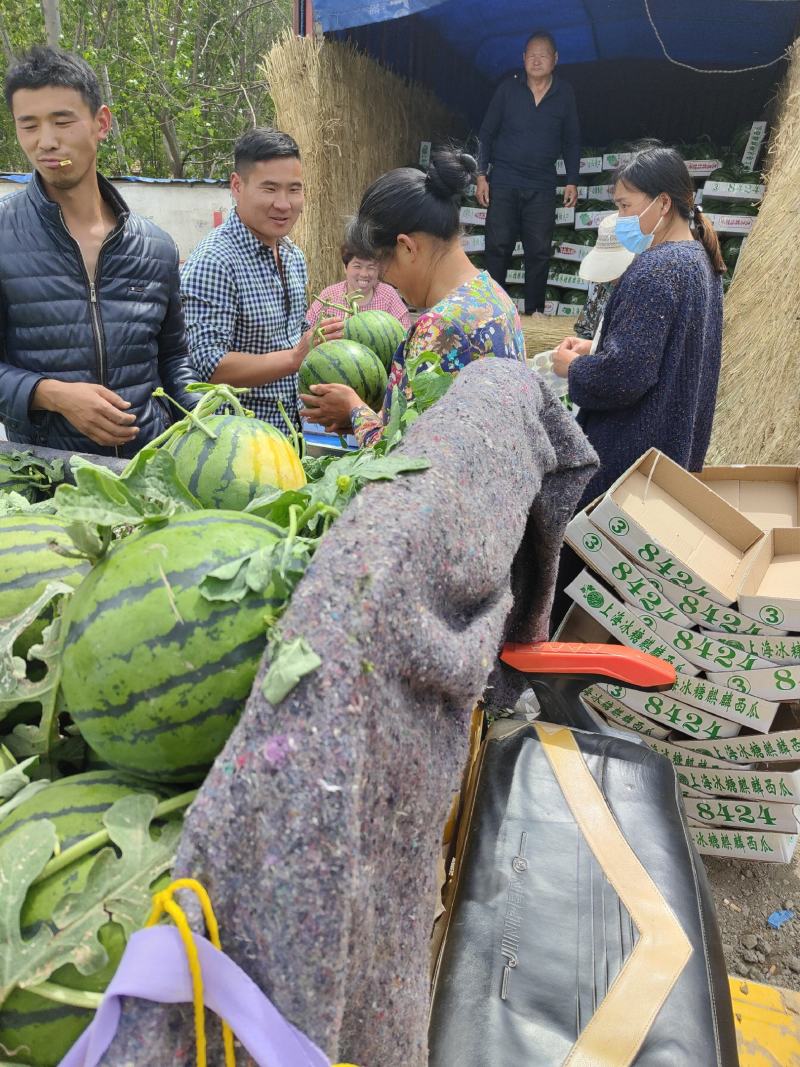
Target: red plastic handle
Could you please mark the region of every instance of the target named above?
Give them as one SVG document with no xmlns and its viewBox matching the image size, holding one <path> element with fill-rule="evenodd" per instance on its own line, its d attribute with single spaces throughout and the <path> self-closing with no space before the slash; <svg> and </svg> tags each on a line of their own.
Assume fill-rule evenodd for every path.
<svg viewBox="0 0 800 1067">
<path fill-rule="evenodd" d="M 646 689 L 672 686 L 676 679 L 675 667 L 645 653 L 617 644 L 596 644 L 541 642 L 528 644 L 506 643 L 500 655 L 501 661 L 524 673 L 569 675 L 574 674 L 603 676 L 626 683 L 634 687 Z"/>
</svg>

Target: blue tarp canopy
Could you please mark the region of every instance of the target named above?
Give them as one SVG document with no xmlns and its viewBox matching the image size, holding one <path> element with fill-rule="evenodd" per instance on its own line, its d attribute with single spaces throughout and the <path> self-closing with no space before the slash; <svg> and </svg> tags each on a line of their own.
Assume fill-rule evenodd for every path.
<svg viewBox="0 0 800 1067">
<path fill-rule="evenodd" d="M 671 67 L 672 84 L 680 85 L 680 74 L 715 93 L 732 88 L 734 99 L 749 82 L 752 94 L 764 93 L 750 107 L 760 112 L 771 88 L 784 70 L 783 63 L 753 74 L 695 75 L 667 59 L 706 70 L 730 70 L 767 64 L 781 58 L 800 30 L 800 2 L 796 0 L 544 0 L 313 0 L 314 17 L 326 33 L 350 38 L 387 66 L 421 80 L 452 106 L 461 103 L 463 112 L 474 122 L 485 104 L 491 88 L 509 71 L 519 66 L 525 41 L 533 29 L 546 29 L 556 37 L 562 69 L 591 64 L 646 71 L 646 64 Z M 425 61 L 419 56 L 434 52 L 439 61 Z M 669 90 L 668 80 L 661 77 L 661 89 Z"/>
</svg>

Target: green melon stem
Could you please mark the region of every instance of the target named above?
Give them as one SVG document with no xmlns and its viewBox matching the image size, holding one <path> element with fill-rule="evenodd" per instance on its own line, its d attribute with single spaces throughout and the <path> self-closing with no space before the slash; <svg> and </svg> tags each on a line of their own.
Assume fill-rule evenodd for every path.
<svg viewBox="0 0 800 1067">
<path fill-rule="evenodd" d="M 106 828 L 89 835 L 51 859 L 31 884 L 36 885 L 78 860 L 104 846 L 110 841 L 110 836 Z M 196 796 L 199 790 L 192 790 L 161 802 L 155 809 L 153 818 L 158 819 L 189 806 Z"/>
<path fill-rule="evenodd" d="M 216 440 L 216 434 L 203 424 L 202 419 L 196 411 L 187 409 L 167 394 L 163 387 L 157 387 L 153 393 L 153 397 L 164 397 L 187 418 L 213 440 Z M 156 441 L 149 443 L 151 447 L 172 434 L 174 427 L 169 427 Z"/>
<path fill-rule="evenodd" d="M 296 453 L 301 460 L 304 456 L 305 452 L 305 445 L 304 440 L 297 430 L 296 427 L 289 418 L 282 401 L 278 400 L 277 404 L 282 418 L 287 427 L 289 438 Z"/>
<path fill-rule="evenodd" d="M 46 981 L 33 986 L 24 987 L 26 992 L 32 993 L 45 999 L 61 1004 L 97 1011 L 103 999 L 103 994 L 89 991 L 77 990 L 64 987 L 52 982 Z"/>
</svg>

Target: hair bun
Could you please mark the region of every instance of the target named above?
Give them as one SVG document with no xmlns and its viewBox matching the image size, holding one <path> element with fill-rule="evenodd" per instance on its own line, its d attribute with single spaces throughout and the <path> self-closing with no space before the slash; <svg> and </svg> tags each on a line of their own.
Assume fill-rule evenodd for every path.
<svg viewBox="0 0 800 1067">
<path fill-rule="evenodd" d="M 477 165 L 475 159 L 467 153 L 443 149 L 433 151 L 425 179 L 426 187 L 433 195 L 445 200 L 459 199 L 463 196 L 477 173 Z"/>
</svg>

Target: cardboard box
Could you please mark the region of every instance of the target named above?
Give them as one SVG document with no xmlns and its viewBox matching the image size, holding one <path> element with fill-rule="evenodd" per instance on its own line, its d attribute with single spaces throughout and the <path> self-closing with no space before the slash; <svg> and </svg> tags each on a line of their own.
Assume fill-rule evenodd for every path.
<svg viewBox="0 0 800 1067">
<path fill-rule="evenodd" d="M 588 645 L 621 644 L 610 636 L 607 630 L 593 619 L 588 613 L 573 602 L 568 610 L 553 636 L 554 641 L 563 643 L 581 645 Z"/>
<path fill-rule="evenodd" d="M 547 284 L 553 286 L 557 287 L 584 291 L 588 291 L 589 286 L 589 282 L 574 275 L 564 274 L 555 272 L 548 275 Z"/>
<path fill-rule="evenodd" d="M 716 713 L 727 719 L 737 722 L 751 729 L 765 733 L 771 728 L 780 707 L 780 701 L 763 699 L 731 687 L 724 682 L 709 682 L 709 678 L 679 677 L 670 692 L 680 702 L 689 704 L 707 712 Z M 726 674 L 720 678 L 728 678 Z"/>
<path fill-rule="evenodd" d="M 607 211 L 576 211 L 574 219 L 574 226 L 575 230 L 596 230 L 599 226 L 600 222 L 606 217 L 614 213 L 615 209 Z"/>
<path fill-rule="evenodd" d="M 731 183 L 715 181 L 707 181 L 703 188 L 703 195 L 719 200 L 755 202 L 763 198 L 765 191 L 765 184 Z"/>
<path fill-rule="evenodd" d="M 712 759 L 721 759 L 727 762 L 739 764 L 769 763 L 774 764 L 800 762 L 800 730 L 774 731 L 768 734 L 741 735 L 734 740 L 724 741 L 710 741 L 706 740 L 690 741 L 675 741 L 679 746 L 693 752 L 705 755 Z"/>
<path fill-rule="evenodd" d="M 598 502 L 596 500 L 575 517 L 566 528 L 565 539 L 581 558 L 618 591 L 625 601 L 669 621 L 702 627 L 717 626 L 723 633 L 742 634 L 780 634 L 782 631 L 772 630 L 743 616 L 740 612 L 723 608 L 716 603 L 655 576 L 651 572 L 638 568 L 631 558 L 592 523 L 591 516 Z M 650 588 L 639 584 L 643 580 L 658 592 L 662 602 L 657 602 Z M 625 574 L 626 578 L 619 582 L 618 574 Z M 609 561 L 615 570 L 609 575 Z"/>
<path fill-rule="evenodd" d="M 544 314 L 547 315 L 553 316 L 557 315 L 559 305 L 557 301 L 546 301 L 544 307 Z M 524 307 L 524 300 L 523 303 L 523 309 Z"/>
<path fill-rule="evenodd" d="M 608 153 L 603 155 L 602 160 L 602 167 L 603 171 L 613 171 L 619 166 L 629 162 L 633 154 L 629 152 L 627 153 Z"/>
<path fill-rule="evenodd" d="M 569 226 L 575 224 L 575 208 L 557 207 L 555 210 L 555 222 L 557 226 Z"/>
<path fill-rule="evenodd" d="M 579 175 L 601 173 L 603 169 L 603 156 L 596 157 L 583 157 L 580 159 L 579 170 Z M 566 168 L 563 158 L 556 161 L 556 173 L 561 176 L 566 176 Z"/>
<path fill-rule="evenodd" d="M 688 594 L 697 593 L 725 606 L 733 604 L 755 549 L 764 536 L 762 531 L 685 470 L 655 449 L 650 449 L 639 461 L 617 480 L 591 512 L 591 521 L 647 570 L 681 585 Z"/>
<path fill-rule="evenodd" d="M 524 251 L 523 246 L 520 240 L 515 246 L 512 252 L 512 257 L 518 258 L 524 256 Z"/>
<path fill-rule="evenodd" d="M 785 666 L 751 671 L 744 674 L 722 674 L 709 672 L 707 676 L 710 681 L 724 684 L 745 694 L 770 701 L 794 701 L 800 699 L 800 666 Z"/>
<path fill-rule="evenodd" d="M 694 625 L 677 607 L 664 597 L 654 577 L 639 569 L 616 545 L 591 523 L 589 516 L 591 506 L 572 518 L 565 531 L 565 542 L 629 605 L 652 613 L 663 619 L 687 626 Z"/>
<path fill-rule="evenodd" d="M 707 178 L 716 170 L 722 166 L 722 160 L 687 160 L 686 163 L 687 168 L 693 178 Z"/>
<path fill-rule="evenodd" d="M 523 284 L 525 279 L 525 274 L 524 270 L 509 270 L 506 275 L 506 283 L 511 284 Z"/>
<path fill-rule="evenodd" d="M 753 730 L 769 730 L 779 709 L 778 702 L 760 701 L 722 686 L 709 684 L 706 679 L 681 675 L 670 690 L 655 695 L 662 699 L 662 703 L 674 702 L 702 712 L 707 717 L 713 719 L 719 718 Z M 654 718 L 660 717 L 652 709 L 658 710 L 658 704 L 649 704 L 653 695 L 615 685 L 609 688 L 609 693 L 636 711 Z M 713 733 L 706 735 L 713 741 Z"/>
<path fill-rule="evenodd" d="M 744 830 L 720 830 L 695 827 L 689 830 L 698 852 L 705 855 L 766 862 L 789 863 L 794 855 L 798 839 L 798 834 L 748 832 Z"/>
<path fill-rule="evenodd" d="M 650 720 L 641 717 L 597 686 L 591 686 L 581 694 L 582 700 L 604 716 L 609 721 L 615 726 L 622 726 L 635 732 L 658 739 L 665 739 L 669 733 L 669 728 L 662 727 Z"/>
<path fill-rule="evenodd" d="M 736 465 L 732 466 L 709 466 L 695 476 L 754 523 L 765 531 L 777 527 L 800 527 L 800 466 Z"/>
<path fill-rule="evenodd" d="M 692 753 L 677 745 L 670 742 L 648 737 L 643 737 L 643 741 L 654 751 L 668 759 L 674 766 L 680 785 L 686 789 L 690 788 L 686 775 L 689 770 L 696 768 L 704 771 L 708 770 L 729 772 L 738 770 L 734 764 L 729 764 L 723 761 L 714 761 L 700 753 Z"/>
<path fill-rule="evenodd" d="M 754 614 L 767 624 L 784 627 L 791 633 L 800 633 L 800 528 L 775 528 L 770 531 L 752 559 L 739 591 L 739 601 L 747 614 Z"/>
<path fill-rule="evenodd" d="M 460 207 L 459 217 L 462 224 L 470 225 L 485 226 L 486 220 L 487 209 L 474 207 Z"/>
<path fill-rule="evenodd" d="M 552 256 L 556 259 L 579 262 L 586 258 L 591 250 L 590 246 L 567 243 L 554 246 Z"/>
<path fill-rule="evenodd" d="M 708 631 L 701 631 L 707 636 L 722 643 L 726 643 L 741 650 L 750 652 L 771 662 L 776 665 L 787 665 L 800 664 L 800 636 L 796 635 L 778 636 L 761 636 L 733 635 L 724 632 Z"/>
<path fill-rule="evenodd" d="M 739 800 L 732 802 L 724 798 L 708 797 L 701 799 L 684 799 L 684 810 L 689 817 L 708 826 L 744 829 L 750 832 L 761 831 L 796 833 L 800 830 L 800 823 L 798 819 L 800 808 L 790 803 L 775 803 Z"/>
<path fill-rule="evenodd" d="M 717 233 L 728 235 L 747 235 L 751 232 L 756 221 L 756 216 L 728 214 L 708 213 L 707 215 Z"/>
<path fill-rule="evenodd" d="M 767 124 L 764 120 L 753 123 L 748 141 L 742 157 L 742 163 L 745 168 L 751 171 L 754 170 L 761 148 L 766 138 L 767 128 Z"/>
<path fill-rule="evenodd" d="M 739 766 L 725 769 L 698 769 L 685 766 L 680 775 L 680 782 L 688 788 L 719 796 L 749 799 L 762 799 L 770 802 L 795 803 L 800 802 L 800 770 L 782 770 L 779 766 L 775 770 L 757 771 Z"/>
<path fill-rule="evenodd" d="M 481 252 L 485 251 L 485 234 L 470 234 L 462 236 L 462 246 L 465 252 L 470 253 Z"/>
<path fill-rule="evenodd" d="M 670 693 L 641 691 L 616 684 L 605 684 L 597 686 L 630 712 L 637 713 L 669 729 L 685 734 L 689 737 L 710 739 L 735 737 L 741 729 L 741 724 L 722 718 L 719 714 L 711 714 L 675 700 Z"/>
<path fill-rule="evenodd" d="M 558 303 L 557 317 L 564 317 L 577 318 L 581 313 L 583 309 L 582 305 Z"/>
<path fill-rule="evenodd" d="M 752 671 L 771 666 L 771 662 L 756 656 L 746 649 L 742 649 L 716 641 L 712 638 L 639 609 L 637 613 L 643 622 L 652 629 L 677 652 L 703 670 L 720 669 L 729 670 L 733 673 Z"/>
<path fill-rule="evenodd" d="M 430 164 L 432 146 L 432 142 L 428 141 L 420 141 L 419 162 L 420 166 L 427 169 Z"/>
<path fill-rule="evenodd" d="M 693 675 L 699 673 L 698 668 L 687 660 L 661 640 L 656 632 L 644 624 L 633 609 L 627 607 L 588 572 L 585 568 L 566 589 L 565 593 L 622 643 L 630 647 L 638 649 L 673 665 L 678 673 Z"/>
<path fill-rule="evenodd" d="M 588 187 L 586 199 L 613 202 L 614 184 L 608 185 L 593 185 Z"/>
</svg>

